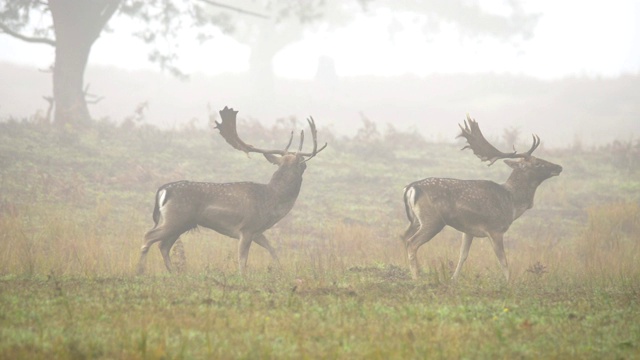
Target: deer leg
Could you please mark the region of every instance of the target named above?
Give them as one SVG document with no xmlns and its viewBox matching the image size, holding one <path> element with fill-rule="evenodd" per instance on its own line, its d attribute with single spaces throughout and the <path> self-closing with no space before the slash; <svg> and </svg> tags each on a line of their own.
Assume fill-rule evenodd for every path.
<svg viewBox="0 0 640 360">
<path fill-rule="evenodd" d="M 172 265 L 178 273 L 182 273 L 185 271 L 187 262 L 184 249 L 183 242 L 178 238 L 174 243 L 171 249 L 171 253 L 170 257 L 172 261 Z"/>
<path fill-rule="evenodd" d="M 444 228 L 444 224 L 438 223 L 434 223 L 430 224 L 421 224 L 417 232 L 406 241 L 406 247 L 409 264 L 413 279 L 418 279 L 420 271 L 417 259 L 417 252 L 420 246 L 428 242 Z"/>
<path fill-rule="evenodd" d="M 144 244 L 141 250 L 141 256 L 140 256 L 136 271 L 137 275 L 141 275 L 144 274 L 145 268 L 146 256 L 148 252 L 148 246 L 147 248 Z"/>
<path fill-rule="evenodd" d="M 420 227 L 420 224 L 412 221 L 407 228 L 402 236 L 402 240 L 404 241 L 405 245 L 406 246 L 408 239 L 415 234 Z"/>
<path fill-rule="evenodd" d="M 147 254 L 150 248 L 154 243 L 162 240 L 162 235 L 158 233 L 160 233 L 163 229 L 156 227 L 148 231 L 145 235 L 145 242 L 141 249 L 141 253 L 138 264 L 137 269 L 137 274 L 141 275 L 144 273 Z"/>
<path fill-rule="evenodd" d="M 145 242 L 141 249 L 141 255 L 138 263 L 137 270 L 137 274 L 140 275 L 144 274 L 147 253 L 152 245 L 157 242 L 163 242 L 167 241 L 171 238 L 171 246 L 180 235 L 181 234 L 176 235 L 173 233 L 166 230 L 166 227 L 161 226 L 157 226 L 149 230 L 145 235 Z M 162 253 L 162 247 L 161 250 Z"/>
<path fill-rule="evenodd" d="M 159 245 L 159 248 L 163 258 L 165 266 L 169 272 L 172 272 L 172 266 L 170 256 L 170 252 L 171 248 L 178 238 L 177 236 L 173 236 L 171 237 L 167 237 L 162 240 Z"/>
<path fill-rule="evenodd" d="M 509 281 L 509 271 L 506 256 L 504 251 L 503 240 L 503 233 L 494 233 L 489 235 L 494 251 L 498 259 L 504 275 L 507 282 Z"/>
<path fill-rule="evenodd" d="M 247 263 L 249 249 L 253 240 L 253 234 L 242 233 L 239 238 L 238 251 L 238 257 L 239 271 L 241 275 L 244 275 L 246 271 L 246 267 Z"/>
<path fill-rule="evenodd" d="M 473 236 L 467 233 L 463 233 L 463 237 L 458 264 L 452 277 L 452 280 L 457 280 L 462 267 L 468 256 L 471 244 L 472 244 Z"/>
<path fill-rule="evenodd" d="M 279 259 L 275 250 L 270 244 L 269 240 L 262 234 L 258 234 L 253 237 L 253 242 L 257 243 L 259 245 L 267 250 L 270 254 L 273 260 L 279 265 Z"/>
</svg>

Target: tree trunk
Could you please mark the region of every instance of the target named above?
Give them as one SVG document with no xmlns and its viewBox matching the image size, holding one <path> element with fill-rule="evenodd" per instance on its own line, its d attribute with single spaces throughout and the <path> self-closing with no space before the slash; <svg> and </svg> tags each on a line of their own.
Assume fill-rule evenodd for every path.
<svg viewBox="0 0 640 360">
<path fill-rule="evenodd" d="M 56 46 L 55 65 L 53 71 L 53 92 L 55 104 L 54 122 L 59 125 L 71 124 L 74 125 L 85 123 L 91 118 L 88 108 L 83 88 L 84 84 L 84 74 L 90 50 L 90 46 L 74 44 L 76 39 L 66 39 L 62 41 L 61 37 L 57 37 L 58 41 Z"/>
<path fill-rule="evenodd" d="M 55 62 L 53 72 L 53 93 L 55 104 L 54 123 L 63 126 L 67 124 L 79 125 L 91 119 L 84 93 L 84 74 L 91 48 L 100 33 L 119 5 L 119 1 L 115 0 L 90 1 L 64 0 L 49 0 L 49 6 L 52 15 L 56 40 Z"/>
<path fill-rule="evenodd" d="M 268 25 L 263 25 L 258 37 L 251 47 L 251 51 L 249 61 L 249 70 L 252 88 L 255 96 L 259 96 L 264 101 L 271 102 L 274 95 L 274 77 L 273 60 L 279 49 L 273 40 L 275 35 L 275 31 L 269 22 L 264 22 Z"/>
<path fill-rule="evenodd" d="M 297 21 L 288 22 L 279 24 L 273 21 L 261 21 L 258 26 L 260 27 L 257 37 L 250 43 L 251 51 L 249 62 L 252 85 L 255 96 L 259 96 L 264 102 L 272 102 L 275 94 L 275 77 L 273 63 L 275 55 L 287 45 L 301 38 L 303 33 L 302 25 Z"/>
</svg>

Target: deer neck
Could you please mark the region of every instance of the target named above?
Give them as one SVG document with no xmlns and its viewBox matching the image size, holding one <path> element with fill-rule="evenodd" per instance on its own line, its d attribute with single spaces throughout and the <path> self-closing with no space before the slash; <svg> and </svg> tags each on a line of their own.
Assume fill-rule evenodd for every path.
<svg viewBox="0 0 640 360">
<path fill-rule="evenodd" d="M 302 179 L 302 175 L 295 171 L 288 171 L 280 167 L 273 175 L 267 186 L 271 191 L 276 199 L 285 204 L 291 202 L 291 206 L 295 202 L 301 188 Z"/>
<path fill-rule="evenodd" d="M 528 176 L 522 171 L 516 169 L 511 174 L 507 181 L 503 185 L 506 190 L 511 194 L 513 200 L 514 212 L 514 220 L 518 218 L 527 210 L 533 207 L 533 202 L 536 190 L 540 183 L 540 182 Z"/>
</svg>

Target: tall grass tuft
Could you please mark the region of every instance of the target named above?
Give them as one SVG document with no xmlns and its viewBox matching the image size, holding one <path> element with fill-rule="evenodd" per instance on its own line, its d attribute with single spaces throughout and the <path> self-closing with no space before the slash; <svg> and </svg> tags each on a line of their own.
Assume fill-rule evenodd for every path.
<svg viewBox="0 0 640 360">
<path fill-rule="evenodd" d="M 134 246 L 139 243 L 130 240 L 139 237 L 139 227 L 133 224 L 112 225 L 105 221 L 105 204 L 99 202 L 94 209 L 80 209 L 60 204 L 43 204 L 37 207 L 25 207 L 15 214 L 4 214 L 0 219 L 0 239 L 0 273 L 19 275 L 45 275 L 53 273 L 60 275 L 117 275 L 129 272 L 131 265 L 130 255 Z"/>
<path fill-rule="evenodd" d="M 622 203 L 616 203 L 599 205 L 590 207 L 587 211 L 588 219 L 575 241 L 578 257 L 585 273 L 590 278 L 620 276 L 638 275 L 640 271 L 639 263 L 640 237 L 640 206 L 636 203 Z"/>
</svg>

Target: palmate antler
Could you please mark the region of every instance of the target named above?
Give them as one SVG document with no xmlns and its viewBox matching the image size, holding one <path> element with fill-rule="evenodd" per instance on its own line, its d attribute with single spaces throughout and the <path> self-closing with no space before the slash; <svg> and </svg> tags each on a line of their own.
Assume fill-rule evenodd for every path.
<svg viewBox="0 0 640 360">
<path fill-rule="evenodd" d="M 252 145 L 248 144 L 241 140 L 237 132 L 237 121 L 236 117 L 238 112 L 225 106 L 225 109 L 219 111 L 221 118 L 221 122 L 215 122 L 215 128 L 219 129 L 221 136 L 234 148 L 242 151 L 246 153 L 254 152 L 255 153 L 275 155 L 279 155 L 283 156 L 290 153 L 288 150 L 293 140 L 293 130 L 288 143 L 284 150 L 270 150 L 257 148 Z M 311 129 L 313 144 L 313 151 L 310 153 L 301 153 L 304 140 L 304 132 L 301 130 L 299 147 L 297 154 L 308 158 L 304 161 L 308 161 L 327 146 L 326 142 L 319 150 L 317 146 L 317 131 L 313 118 L 307 119 Z"/>
<path fill-rule="evenodd" d="M 511 153 L 505 153 L 500 151 L 488 142 L 484 137 L 476 121 L 470 118 L 470 117 L 467 113 L 467 119 L 464 123 L 464 127 L 459 124 L 462 133 L 457 136 L 460 137 L 464 137 L 469 144 L 461 149 L 471 149 L 475 155 L 483 161 L 489 161 L 488 167 L 498 160 L 506 158 L 528 158 L 540 144 L 540 140 L 538 136 L 534 134 L 532 147 L 526 153 L 517 153 L 515 150 Z"/>
</svg>

